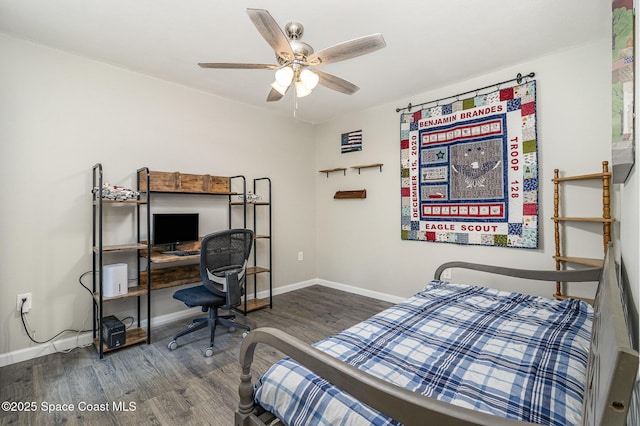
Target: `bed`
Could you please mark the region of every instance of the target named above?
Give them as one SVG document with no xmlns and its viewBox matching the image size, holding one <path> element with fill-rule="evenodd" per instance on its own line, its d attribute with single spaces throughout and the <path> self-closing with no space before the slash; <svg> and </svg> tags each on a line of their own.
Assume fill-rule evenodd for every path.
<svg viewBox="0 0 640 426">
<path fill-rule="evenodd" d="M 269 328 L 257 328 L 244 339 L 240 353 L 242 372 L 239 390 L 240 402 L 234 418 L 236 426 L 261 425 L 359 424 L 394 425 L 509 425 L 540 424 L 625 425 L 638 368 L 638 353 L 632 349 L 626 317 L 627 312 L 612 257 L 608 255 L 603 269 L 593 268 L 571 271 L 531 271 L 451 261 L 439 267 L 432 282 L 416 295 L 352 327 L 311 346 L 280 330 Z M 575 282 L 599 281 L 594 305 L 575 299 L 558 301 L 488 288 L 440 281 L 440 273 L 447 268 L 465 268 L 533 280 Z M 286 355 L 253 384 L 251 366 L 257 343 L 272 346 Z"/>
</svg>

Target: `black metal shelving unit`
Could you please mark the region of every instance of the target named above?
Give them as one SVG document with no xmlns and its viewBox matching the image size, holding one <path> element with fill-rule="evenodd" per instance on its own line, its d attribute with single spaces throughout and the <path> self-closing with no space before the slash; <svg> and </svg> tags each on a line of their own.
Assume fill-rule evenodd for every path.
<svg viewBox="0 0 640 426">
<path fill-rule="evenodd" d="M 149 242 L 141 243 L 141 208 L 147 204 L 149 199 L 148 191 L 144 192 L 145 198 L 141 199 L 140 195 L 135 199 L 119 201 L 113 200 L 107 200 L 102 197 L 103 181 L 103 170 L 101 162 L 92 167 L 93 180 L 92 201 L 92 290 L 94 302 L 93 317 L 93 341 L 101 359 L 106 352 L 144 342 L 149 344 L 151 340 L 150 325 L 150 280 L 144 285 L 140 286 L 140 273 L 141 259 L 138 251 L 146 249 L 146 260 L 149 264 Z M 137 327 L 128 329 L 126 333 L 126 342 L 121 346 L 110 348 L 104 344 L 102 323 L 104 316 L 104 308 L 106 303 L 111 303 L 131 297 L 136 297 L 137 313 Z M 111 297 L 104 297 L 104 267 L 105 255 L 126 252 L 136 253 L 137 286 L 129 287 L 127 294 Z M 136 225 L 136 242 L 114 245 L 103 245 L 103 227 L 105 206 L 116 206 L 114 205 L 135 207 Z M 146 298 L 146 327 L 142 327 L 141 308 L 142 298 Z M 148 189 L 149 170 L 145 168 L 137 170 L 138 181 L 141 173 L 146 175 Z M 150 235 L 149 209 L 146 208 L 146 234 Z M 140 189 L 138 184 L 138 193 L 141 194 Z"/>
<path fill-rule="evenodd" d="M 243 192 L 244 196 L 242 200 L 230 203 L 231 205 L 242 206 L 245 210 L 244 218 L 245 222 L 244 226 L 246 229 L 246 210 L 250 207 L 253 211 L 253 230 L 255 234 L 253 250 L 253 266 L 247 268 L 247 278 L 246 285 L 248 286 L 250 281 L 248 277 L 252 278 L 254 298 L 249 300 L 248 297 L 249 290 L 245 289 L 243 304 L 243 309 L 238 309 L 241 313 L 246 314 L 253 311 L 267 307 L 272 308 L 273 304 L 272 289 L 273 285 L 272 264 L 272 200 L 271 179 L 267 177 L 253 179 L 253 194 L 261 196 L 260 200 L 247 200 L 246 190 Z M 269 294 L 268 298 L 258 299 L 258 276 L 268 274 L 268 278 Z M 266 213 L 266 233 L 263 229 L 265 224 L 260 224 L 259 217 L 263 217 Z M 260 241 L 264 240 L 268 242 L 263 245 Z M 230 228 L 232 223 L 230 219 Z"/>
</svg>

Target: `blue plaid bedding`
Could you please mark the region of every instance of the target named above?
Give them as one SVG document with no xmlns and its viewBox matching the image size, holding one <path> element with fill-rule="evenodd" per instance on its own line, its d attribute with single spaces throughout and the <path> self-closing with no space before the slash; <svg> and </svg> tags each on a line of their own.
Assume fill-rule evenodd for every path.
<svg viewBox="0 0 640 426">
<path fill-rule="evenodd" d="M 580 423 L 593 311 L 587 303 L 576 300 L 559 301 L 480 287 L 433 281 L 422 292 L 338 334 L 315 344 L 317 348 L 368 373 L 415 392 L 453 404 L 504 417 L 548 425 L 568 425 Z M 394 425 L 398 423 L 356 400 L 290 359 L 286 358 L 273 365 L 256 385 L 255 401 L 290 425 Z"/>
</svg>

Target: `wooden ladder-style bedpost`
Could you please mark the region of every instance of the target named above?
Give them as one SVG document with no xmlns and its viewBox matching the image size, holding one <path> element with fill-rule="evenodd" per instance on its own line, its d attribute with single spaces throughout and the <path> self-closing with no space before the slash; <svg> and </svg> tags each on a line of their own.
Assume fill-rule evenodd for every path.
<svg viewBox="0 0 640 426">
<path fill-rule="evenodd" d="M 606 255 L 608 246 L 611 239 L 611 227 L 610 192 L 610 182 L 611 174 L 608 169 L 608 161 L 602 161 L 602 170 L 603 206 L 603 234 L 604 254 Z"/>
<path fill-rule="evenodd" d="M 608 161 L 602 161 L 602 172 L 590 174 L 560 177 L 558 168 L 554 170 L 554 214 L 553 218 L 554 222 L 555 244 L 555 260 L 556 270 L 560 270 L 565 269 L 563 262 L 566 262 L 585 265 L 593 267 L 602 267 L 602 260 L 580 257 L 568 256 L 567 253 L 562 254 L 561 243 L 561 226 L 560 222 L 579 222 L 602 223 L 602 232 L 604 255 L 606 256 L 608 246 L 612 238 L 611 233 L 612 229 L 611 224 L 616 220 L 611 217 L 611 198 L 610 187 L 611 173 L 608 167 Z M 600 216 L 596 217 L 568 217 L 564 216 L 567 212 L 563 210 L 563 216 L 560 215 L 560 184 L 565 182 L 578 181 L 588 181 L 595 180 L 601 182 L 602 198 L 602 212 Z M 569 296 L 563 294 L 562 287 L 562 282 L 556 282 L 556 291 L 554 295 L 555 299 L 564 299 Z"/>
<path fill-rule="evenodd" d="M 555 168 L 554 171 L 554 215 L 553 213 L 554 221 L 554 227 L 555 249 L 555 264 L 556 270 L 561 270 L 561 263 L 560 258 L 561 254 L 560 243 L 560 231 L 559 227 L 560 225 L 557 219 L 559 216 L 559 169 Z M 556 292 L 555 296 L 559 296 L 562 294 L 561 289 L 561 282 L 556 281 Z"/>
</svg>

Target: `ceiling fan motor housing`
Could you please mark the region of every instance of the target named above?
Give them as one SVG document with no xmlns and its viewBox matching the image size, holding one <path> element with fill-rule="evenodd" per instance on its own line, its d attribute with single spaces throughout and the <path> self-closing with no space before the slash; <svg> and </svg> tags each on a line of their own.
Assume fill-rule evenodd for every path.
<svg viewBox="0 0 640 426">
<path fill-rule="evenodd" d="M 290 40 L 298 40 L 302 38 L 304 32 L 304 28 L 302 24 L 298 22 L 290 22 L 285 25 L 285 32 L 287 36 Z"/>
<path fill-rule="evenodd" d="M 300 62 L 306 62 L 307 57 L 314 53 L 314 49 L 309 45 L 300 41 L 304 32 L 304 28 L 302 24 L 298 22 L 290 22 L 285 25 L 285 32 L 289 40 L 289 43 L 294 54 L 294 60 L 291 61 L 281 56 L 276 53 L 276 59 L 279 64 L 282 65 L 293 62 L 294 64 L 301 65 Z"/>
<path fill-rule="evenodd" d="M 301 62 L 303 63 L 307 61 L 307 57 L 314 53 L 314 49 L 309 45 L 303 42 L 295 40 L 291 40 L 290 43 L 291 48 L 294 54 L 294 60 L 292 61 L 282 57 L 276 54 L 276 59 L 279 64 L 283 65 L 291 63 L 303 65 Z"/>
</svg>

